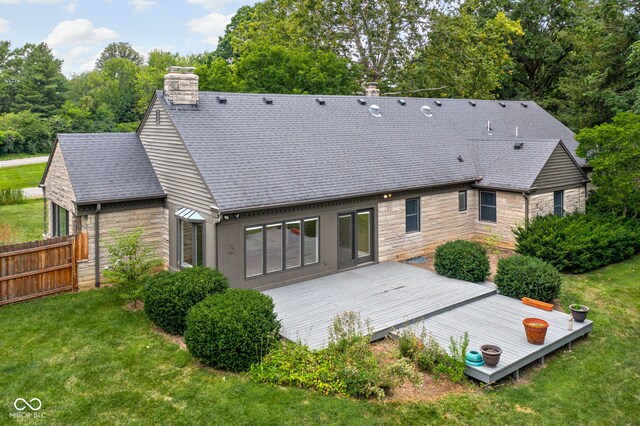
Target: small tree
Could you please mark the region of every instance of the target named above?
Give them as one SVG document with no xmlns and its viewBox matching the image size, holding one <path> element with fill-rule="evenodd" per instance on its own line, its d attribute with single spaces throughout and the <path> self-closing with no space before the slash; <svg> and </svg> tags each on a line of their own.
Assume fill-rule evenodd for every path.
<svg viewBox="0 0 640 426">
<path fill-rule="evenodd" d="M 110 232 L 113 242 L 103 242 L 107 248 L 109 255 L 109 261 L 111 266 L 104 273 L 105 277 L 122 291 L 122 297 L 129 301 L 134 301 L 134 306 L 137 306 L 137 301 L 144 282 L 151 274 L 154 269 L 162 265 L 162 261 L 156 257 L 154 250 L 150 247 L 144 244 L 141 240 L 143 232 L 142 228 L 137 228 L 129 233 L 122 233 L 112 229 Z"/>
</svg>

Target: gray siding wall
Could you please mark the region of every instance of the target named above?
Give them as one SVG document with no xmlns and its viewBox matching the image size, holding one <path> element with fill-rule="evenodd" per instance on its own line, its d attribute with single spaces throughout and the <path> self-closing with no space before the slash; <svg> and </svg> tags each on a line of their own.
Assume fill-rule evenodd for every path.
<svg viewBox="0 0 640 426">
<path fill-rule="evenodd" d="M 580 186 L 585 178 L 581 171 L 575 164 L 560 144 L 558 144 L 533 184 L 533 187 L 539 189 L 556 189 L 571 188 Z"/>
<path fill-rule="evenodd" d="M 188 207 L 205 214 L 211 211 L 210 206 L 214 204 L 213 200 L 177 131 L 170 120 L 161 102 L 156 100 L 146 120 L 141 126 L 140 137 L 160 182 L 167 195 L 169 200 L 182 207 Z M 160 110 L 160 123 L 156 124 L 156 110 Z"/>
<path fill-rule="evenodd" d="M 174 214 L 176 210 L 185 207 L 195 210 L 205 218 L 205 266 L 216 267 L 215 221 L 214 212 L 210 207 L 215 204 L 184 144 L 166 112 L 163 105 L 159 100 L 155 100 L 154 104 L 139 133 L 142 142 L 160 182 L 167 195 L 165 206 L 168 211 L 169 237 L 168 251 L 169 255 L 169 266 L 174 269 L 178 267 L 177 262 L 177 229 L 178 221 Z M 159 111 L 160 121 L 156 124 L 156 111 Z"/>
<path fill-rule="evenodd" d="M 374 213 L 373 224 L 374 233 L 373 237 L 373 257 L 375 261 L 378 257 L 378 251 L 376 230 L 378 229 L 377 219 L 378 215 L 377 208 L 378 203 L 374 201 L 364 202 L 353 201 L 324 207 L 310 208 L 289 209 L 285 212 L 270 214 L 262 214 L 236 219 L 222 220 L 218 226 L 218 269 L 227 276 L 233 288 L 250 288 L 263 290 L 297 282 L 303 280 L 331 274 L 338 271 L 337 247 L 338 231 L 337 225 L 339 213 L 349 212 L 364 209 L 373 209 Z M 250 278 L 245 278 L 245 254 L 244 233 L 245 227 L 257 226 L 291 220 L 312 218 L 319 217 L 319 263 L 286 271 L 277 272 Z"/>
</svg>

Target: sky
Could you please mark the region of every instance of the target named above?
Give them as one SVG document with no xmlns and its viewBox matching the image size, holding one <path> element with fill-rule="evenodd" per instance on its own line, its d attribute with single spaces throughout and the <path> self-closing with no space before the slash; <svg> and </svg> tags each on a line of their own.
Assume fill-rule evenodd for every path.
<svg viewBox="0 0 640 426">
<path fill-rule="evenodd" d="M 0 0 L 0 40 L 10 40 L 14 49 L 28 43 L 47 42 L 56 57 L 63 60 L 62 72 L 67 76 L 92 70 L 96 60 L 103 48 L 111 42 L 128 42 L 142 55 L 156 48 L 184 54 L 214 50 L 219 37 L 238 8 L 245 4 L 254 4 L 255 0 L 39 0 Z"/>
</svg>

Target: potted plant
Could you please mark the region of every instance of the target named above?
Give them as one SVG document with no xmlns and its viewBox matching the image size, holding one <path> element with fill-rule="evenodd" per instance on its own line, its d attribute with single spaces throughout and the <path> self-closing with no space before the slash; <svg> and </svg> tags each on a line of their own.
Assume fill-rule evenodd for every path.
<svg viewBox="0 0 640 426">
<path fill-rule="evenodd" d="M 523 322 L 528 342 L 532 344 L 540 345 L 544 344 L 546 334 L 549 324 L 544 320 L 537 318 L 525 318 Z"/>
<path fill-rule="evenodd" d="M 569 307 L 572 313 L 575 322 L 580 322 L 580 323 L 584 322 L 586 318 L 589 311 L 589 307 L 579 304 L 571 304 Z"/>
<path fill-rule="evenodd" d="M 486 366 L 491 367 L 495 367 L 499 363 L 500 357 L 502 353 L 502 349 L 496 345 L 492 345 L 488 344 L 489 345 L 484 345 L 480 346 L 480 350 L 481 354 Z"/>
</svg>

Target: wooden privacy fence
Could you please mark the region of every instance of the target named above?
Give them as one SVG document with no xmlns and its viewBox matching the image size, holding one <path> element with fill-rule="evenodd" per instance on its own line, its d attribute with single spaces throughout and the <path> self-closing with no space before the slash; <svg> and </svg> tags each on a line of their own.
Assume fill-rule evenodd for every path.
<svg viewBox="0 0 640 426">
<path fill-rule="evenodd" d="M 87 234 L 83 233 L 76 236 L 59 237 L 50 239 L 12 245 L 0 246 L 0 305 L 8 304 L 58 293 L 77 290 L 77 260 L 85 258 L 88 253 L 87 240 Z"/>
</svg>

